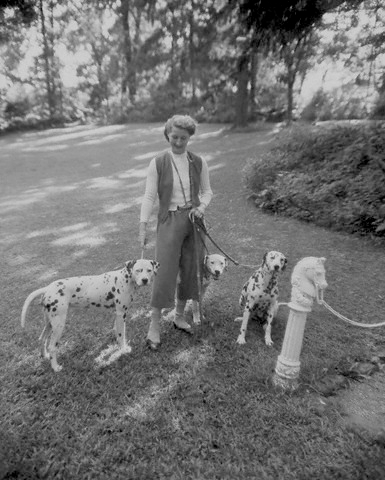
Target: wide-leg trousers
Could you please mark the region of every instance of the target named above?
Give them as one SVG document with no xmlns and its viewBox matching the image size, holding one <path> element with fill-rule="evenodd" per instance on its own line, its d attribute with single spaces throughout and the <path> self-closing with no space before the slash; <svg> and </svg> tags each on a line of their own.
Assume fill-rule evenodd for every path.
<svg viewBox="0 0 385 480">
<path fill-rule="evenodd" d="M 163 222 L 159 222 L 157 228 L 157 235 L 155 256 L 160 265 L 157 275 L 154 277 L 151 302 L 151 306 L 157 308 L 173 308 L 175 304 L 175 292 L 177 292 L 177 298 L 181 300 L 187 300 L 189 299 L 198 300 L 197 258 L 196 251 L 199 259 L 200 271 L 202 271 L 205 250 L 204 241 L 199 231 L 197 237 L 197 245 L 195 245 L 194 238 L 194 227 L 189 218 L 189 212 L 192 210 L 178 210 L 176 211 L 169 211 L 167 219 Z M 177 280 L 179 272 L 179 280 L 177 286 Z"/>
</svg>

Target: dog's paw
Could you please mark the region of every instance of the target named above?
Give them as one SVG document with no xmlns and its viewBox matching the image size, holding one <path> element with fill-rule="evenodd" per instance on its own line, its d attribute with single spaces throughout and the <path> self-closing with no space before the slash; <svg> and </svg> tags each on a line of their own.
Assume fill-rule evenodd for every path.
<svg viewBox="0 0 385 480">
<path fill-rule="evenodd" d="M 241 335 L 239 335 L 237 339 L 237 342 L 235 342 L 241 345 L 246 343 L 245 338 Z"/>
<path fill-rule="evenodd" d="M 268 346 L 272 346 L 274 342 L 270 339 L 265 339 L 265 344 Z"/>
<path fill-rule="evenodd" d="M 206 321 L 206 317 L 205 315 L 199 316 L 201 315 L 195 315 L 194 317 L 193 315 L 193 320 L 194 324 L 199 325 L 201 324 L 201 320 Z"/>
</svg>

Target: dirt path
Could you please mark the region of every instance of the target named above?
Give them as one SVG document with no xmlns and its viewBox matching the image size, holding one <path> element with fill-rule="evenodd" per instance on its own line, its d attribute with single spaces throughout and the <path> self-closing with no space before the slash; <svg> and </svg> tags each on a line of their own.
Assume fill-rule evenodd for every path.
<svg viewBox="0 0 385 480">
<path fill-rule="evenodd" d="M 140 254 L 136 241 L 140 200 L 143 193 L 147 165 L 155 153 L 165 148 L 161 125 L 120 126 L 102 127 L 80 127 L 28 133 L 0 138 L 2 175 L 0 181 L 0 212 L 1 216 L 0 249 L 5 260 L 1 280 L 2 297 L 0 303 L 3 346 L 17 330 L 22 301 L 31 290 L 58 277 L 111 269 L 121 264 L 123 259 Z M 323 256 L 327 258 L 326 268 L 329 285 L 325 300 L 345 315 L 359 321 L 381 322 L 384 310 L 385 258 L 382 249 L 365 240 L 333 232 L 285 218 L 276 218 L 262 214 L 247 200 L 242 181 L 242 170 L 247 159 L 260 155 L 269 146 L 274 134 L 273 128 L 262 132 L 230 133 L 222 125 L 202 125 L 190 148 L 205 157 L 209 164 L 212 186 L 215 196 L 207 212 L 207 220 L 212 235 L 229 254 L 243 264 L 258 265 L 267 250 L 281 250 L 289 259 L 290 267 L 282 282 L 282 301 L 290 296 L 290 272 L 297 261 L 306 256 Z M 369 355 L 385 344 L 378 331 L 370 331 L 365 334 L 343 324 L 316 305 L 308 329 L 319 330 L 320 335 L 328 331 L 324 352 L 326 362 L 330 357 L 329 348 L 338 351 L 338 345 L 352 341 L 352 355 L 359 351 L 358 345 Z M 375 407 L 376 400 L 384 396 L 385 384 L 381 378 L 376 384 L 372 378 L 370 386 L 363 385 L 365 396 L 353 396 L 352 390 L 340 399 L 354 417 L 357 404 L 366 415 L 369 402 L 373 413 L 369 423 L 385 426 L 384 411 Z M 240 287 L 250 274 L 250 270 L 230 265 L 230 285 L 225 292 L 229 308 L 236 310 Z M 304 346 L 304 370 L 312 368 L 312 352 Z M 283 325 L 277 333 L 283 335 Z M 155 218 L 150 226 L 155 229 Z"/>
</svg>

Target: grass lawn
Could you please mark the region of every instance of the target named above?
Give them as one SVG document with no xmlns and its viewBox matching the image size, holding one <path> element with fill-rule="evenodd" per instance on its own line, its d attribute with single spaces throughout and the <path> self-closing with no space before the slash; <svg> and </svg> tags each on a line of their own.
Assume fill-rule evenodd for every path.
<svg viewBox="0 0 385 480">
<path fill-rule="evenodd" d="M 291 395 L 272 388 L 271 377 L 282 344 L 288 311 L 282 306 L 272 328 L 273 348 L 264 346 L 262 329 L 256 324 L 249 325 L 245 346 L 236 345 L 240 325 L 232 320 L 239 315 L 238 298 L 243 284 L 253 269 L 232 265 L 220 280 L 211 284 L 203 306 L 206 317 L 215 326 L 194 327 L 194 337 L 185 336 L 164 319 L 161 326 L 162 346 L 156 353 L 145 347 L 150 289 L 142 289 L 135 300 L 127 330 L 132 352 L 105 366 L 94 361 L 114 342 L 111 314 L 88 310 L 70 313 L 57 359 L 65 368 L 55 375 L 47 361 L 40 358 L 38 338 L 43 327 L 40 306 L 31 306 L 24 331 L 19 324 L 23 302 L 30 292 L 62 277 L 102 273 L 122 267 L 124 261 L 141 256 L 137 240 L 139 210 L 147 166 L 154 153 L 166 148 L 161 124 L 70 128 L 0 137 L 1 166 L 0 189 L 0 243 L 2 262 L 0 315 L 0 479 L 285 479 L 385 479 L 385 449 L 368 434 L 359 434 L 345 424 L 338 395 L 320 409 L 317 381 L 344 362 L 369 358 L 385 345 L 381 329 L 358 329 L 341 322 L 316 304 L 308 318 L 301 358 L 301 387 Z M 208 160 L 214 197 L 206 215 L 212 237 L 235 259 L 245 265 L 259 265 L 264 252 L 277 249 L 285 254 L 290 262 L 280 281 L 281 302 L 290 298 L 290 274 L 297 261 L 306 256 L 325 256 L 328 285 L 324 300 L 351 319 L 374 323 L 383 321 L 385 270 L 383 248 L 363 239 L 334 232 L 286 218 L 276 218 L 259 213 L 246 199 L 241 173 L 247 159 L 267 149 L 274 134 L 272 129 L 245 133 L 231 133 L 219 125 L 202 125 L 190 148 Z M 151 223 L 152 235 L 147 257 L 154 256 L 155 215 Z"/>
</svg>

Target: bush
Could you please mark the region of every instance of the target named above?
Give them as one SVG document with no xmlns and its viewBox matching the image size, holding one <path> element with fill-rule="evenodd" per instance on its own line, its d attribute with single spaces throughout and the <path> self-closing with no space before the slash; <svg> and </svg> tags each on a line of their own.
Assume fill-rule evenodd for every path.
<svg viewBox="0 0 385 480">
<path fill-rule="evenodd" d="M 302 120 L 310 122 L 317 121 L 338 120 L 366 119 L 368 115 L 367 108 L 368 100 L 366 91 L 364 87 L 360 87 L 354 86 L 354 89 L 350 83 L 330 91 L 326 92 L 321 89 L 317 91 L 307 105 L 303 109 L 300 116 Z"/>
<path fill-rule="evenodd" d="M 332 228 L 363 235 L 385 236 L 385 191 L 383 187 L 385 178 L 385 124 L 376 122 L 353 124 L 327 124 L 316 126 L 301 125 L 282 131 L 277 137 L 274 147 L 261 158 L 250 160 L 244 170 L 245 186 L 256 195 L 256 204 L 266 211 L 286 215 Z"/>
<path fill-rule="evenodd" d="M 301 113 L 301 119 L 307 121 L 312 122 L 318 120 L 328 120 L 332 118 L 332 106 L 331 101 L 326 93 L 320 88 L 314 95 L 307 105 L 306 105 Z"/>
<path fill-rule="evenodd" d="M 28 98 L 25 98 L 13 101 L 8 101 L 4 109 L 4 117 L 7 121 L 15 117 L 23 118 L 27 115 L 31 107 Z"/>
</svg>

